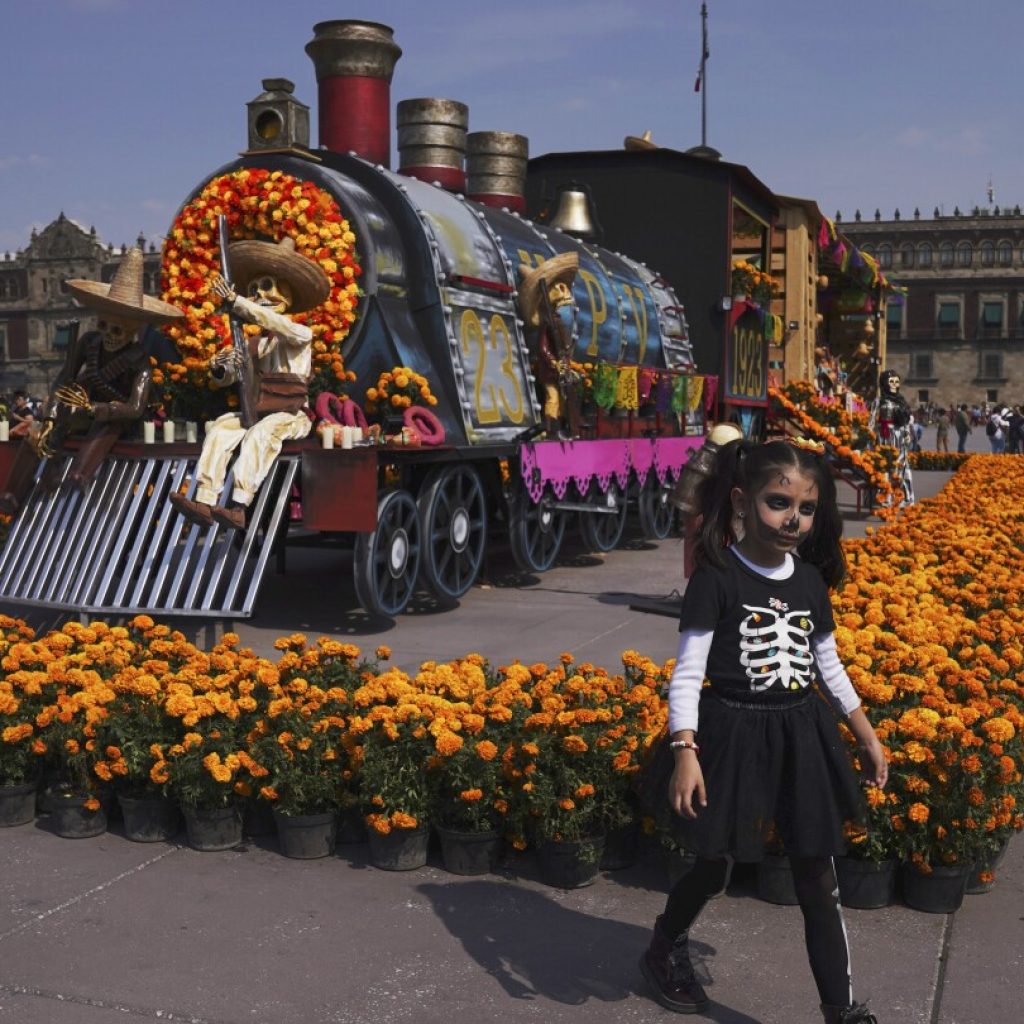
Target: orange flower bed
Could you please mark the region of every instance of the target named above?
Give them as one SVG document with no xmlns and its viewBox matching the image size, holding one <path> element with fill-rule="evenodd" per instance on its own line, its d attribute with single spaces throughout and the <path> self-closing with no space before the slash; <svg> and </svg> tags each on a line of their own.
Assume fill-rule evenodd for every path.
<svg viewBox="0 0 1024 1024">
<path fill-rule="evenodd" d="M 1024 826 L 1022 776 L 1024 761 L 1024 514 L 1018 498 L 1024 485 L 1024 469 L 1017 460 L 975 455 L 937 497 L 903 510 L 898 519 L 865 539 L 846 542 L 851 576 L 833 600 L 840 654 L 890 757 L 893 781 L 885 793 L 872 792 L 871 835 L 859 839 L 892 855 L 909 857 L 921 865 L 962 863 Z"/>
</svg>

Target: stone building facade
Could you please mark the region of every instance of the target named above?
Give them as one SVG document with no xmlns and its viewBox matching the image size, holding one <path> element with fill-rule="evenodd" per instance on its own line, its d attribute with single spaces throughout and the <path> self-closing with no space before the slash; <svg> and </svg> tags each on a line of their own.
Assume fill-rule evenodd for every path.
<svg viewBox="0 0 1024 1024">
<path fill-rule="evenodd" d="M 887 366 L 902 374 L 906 398 L 913 404 L 1017 404 L 1024 401 L 1024 218 L 1019 207 L 1004 209 L 993 206 L 963 213 L 957 208 L 952 215 L 941 215 L 937 209 L 929 220 L 915 211 L 911 219 L 902 219 L 897 211 L 892 219 L 842 221 L 841 228 L 858 246 L 877 257 L 883 270 L 908 290 L 905 305 L 890 303 L 886 312 Z"/>
<path fill-rule="evenodd" d="M 127 246 L 116 249 L 99 241 L 95 228 L 86 229 L 61 214 L 41 231 L 34 231 L 25 250 L 5 254 L 0 259 L 0 395 L 22 388 L 35 398 L 45 396 L 64 359 L 73 320 L 79 320 L 82 333 L 95 327 L 95 316 L 76 305 L 66 287 L 67 279 L 91 279 L 111 282 Z M 144 251 L 144 288 L 147 294 L 158 296 L 160 284 L 160 251 L 140 235 L 135 244 Z"/>
</svg>

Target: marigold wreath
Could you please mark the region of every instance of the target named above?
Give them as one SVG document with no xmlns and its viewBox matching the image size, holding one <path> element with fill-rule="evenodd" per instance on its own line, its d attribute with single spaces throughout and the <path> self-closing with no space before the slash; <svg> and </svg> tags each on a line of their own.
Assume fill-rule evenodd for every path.
<svg viewBox="0 0 1024 1024">
<path fill-rule="evenodd" d="M 219 347 L 230 342 L 227 320 L 218 310 L 210 289 L 210 279 L 220 271 L 216 218 L 225 214 L 232 240 L 259 238 L 278 242 L 287 235 L 294 239 L 297 252 L 319 264 L 332 282 L 328 300 L 310 312 L 294 317 L 313 330 L 313 395 L 329 390 L 340 393 L 344 384 L 356 378 L 344 369 L 340 348 L 355 321 L 361 292 L 357 282 L 361 272 L 355 237 L 334 198 L 314 184 L 277 171 L 249 167 L 213 178 L 176 216 L 164 248 L 162 267 L 163 299 L 184 310 L 185 320 L 166 329 L 181 353 L 181 361 L 157 364 L 153 379 L 166 401 L 180 411 L 198 414 L 210 398 L 208 363 Z M 259 328 L 246 324 L 246 333 L 259 333 Z"/>
</svg>

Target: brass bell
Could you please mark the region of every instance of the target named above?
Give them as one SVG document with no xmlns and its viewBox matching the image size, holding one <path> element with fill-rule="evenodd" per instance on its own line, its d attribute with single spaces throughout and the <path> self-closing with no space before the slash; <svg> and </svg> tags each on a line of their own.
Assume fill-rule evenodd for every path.
<svg viewBox="0 0 1024 1024">
<path fill-rule="evenodd" d="M 583 240 L 596 240 L 600 232 L 588 192 L 582 187 L 574 183 L 559 189 L 557 208 L 549 225 Z"/>
</svg>

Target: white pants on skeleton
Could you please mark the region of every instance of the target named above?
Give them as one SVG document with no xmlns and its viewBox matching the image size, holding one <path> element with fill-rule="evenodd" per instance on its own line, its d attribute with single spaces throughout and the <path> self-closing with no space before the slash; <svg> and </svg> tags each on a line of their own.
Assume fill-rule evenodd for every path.
<svg viewBox="0 0 1024 1024">
<path fill-rule="evenodd" d="M 298 440 L 306 437 L 313 426 L 307 414 L 282 412 L 267 415 L 246 431 L 235 412 L 224 414 L 209 425 L 196 471 L 197 481 L 196 500 L 208 505 L 216 505 L 223 487 L 232 453 L 239 448 L 239 453 L 234 465 L 233 501 L 249 507 L 256 492 L 269 473 L 286 440 Z"/>
</svg>

